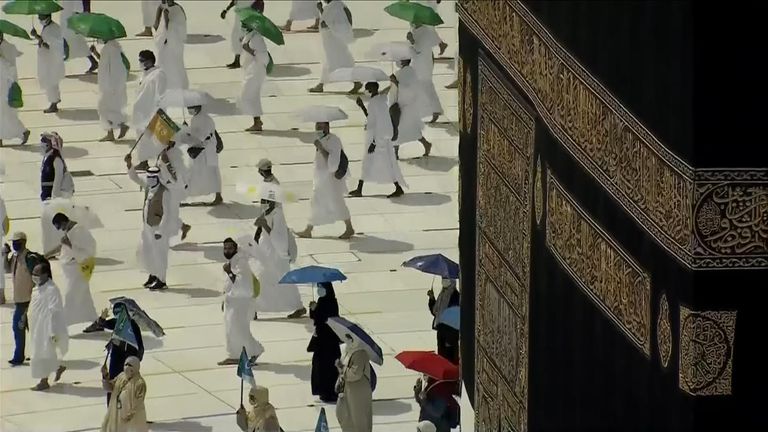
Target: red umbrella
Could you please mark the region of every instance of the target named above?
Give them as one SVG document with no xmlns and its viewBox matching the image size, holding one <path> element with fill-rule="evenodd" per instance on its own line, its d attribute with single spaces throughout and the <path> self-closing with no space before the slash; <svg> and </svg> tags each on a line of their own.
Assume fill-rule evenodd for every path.
<svg viewBox="0 0 768 432">
<path fill-rule="evenodd" d="M 448 360 L 432 351 L 403 351 L 394 357 L 403 364 L 408 369 L 416 371 L 427 375 L 439 381 L 454 381 L 459 379 L 459 371 L 457 366 Z"/>
</svg>

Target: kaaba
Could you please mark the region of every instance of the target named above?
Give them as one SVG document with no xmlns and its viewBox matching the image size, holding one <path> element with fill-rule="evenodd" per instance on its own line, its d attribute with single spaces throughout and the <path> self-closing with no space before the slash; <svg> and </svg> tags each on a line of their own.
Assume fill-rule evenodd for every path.
<svg viewBox="0 0 768 432">
<path fill-rule="evenodd" d="M 462 373 L 478 431 L 767 431 L 765 355 L 761 353 L 768 329 L 768 167 L 764 138 L 766 87 L 762 63 L 766 6 L 759 3 L 686 1 L 562 1 L 458 0 L 459 24 L 460 221 Z"/>
</svg>

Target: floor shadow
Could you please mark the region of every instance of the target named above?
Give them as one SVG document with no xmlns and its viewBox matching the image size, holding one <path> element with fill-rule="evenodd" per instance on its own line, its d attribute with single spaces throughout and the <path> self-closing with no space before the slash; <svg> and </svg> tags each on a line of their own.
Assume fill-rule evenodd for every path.
<svg viewBox="0 0 768 432">
<path fill-rule="evenodd" d="M 118 260 L 111 258 L 102 257 L 98 257 L 96 258 L 95 259 L 95 265 L 98 266 L 111 266 L 123 264 L 124 262 L 120 260 Z"/>
<path fill-rule="evenodd" d="M 88 370 L 93 369 L 98 367 L 102 364 L 96 361 L 90 360 L 80 359 L 78 360 L 74 360 L 66 361 L 65 364 L 68 370 Z"/>
<path fill-rule="evenodd" d="M 427 192 L 425 193 L 407 193 L 401 197 L 392 199 L 392 202 L 396 204 L 410 206 L 436 206 L 451 202 L 451 197 L 447 194 Z"/>
<path fill-rule="evenodd" d="M 98 121 L 99 119 L 98 111 L 95 109 L 79 108 L 74 109 L 62 109 L 55 114 L 60 119 L 64 120 L 77 121 Z"/>
<path fill-rule="evenodd" d="M 73 146 L 67 147 L 65 146 L 62 151 L 63 155 L 65 159 L 74 159 L 84 157 L 90 153 L 86 149 L 77 147 L 71 147 Z"/>
<path fill-rule="evenodd" d="M 446 172 L 450 171 L 453 168 L 458 165 L 458 159 L 456 158 L 441 156 L 433 156 L 421 157 L 410 159 L 401 159 L 401 162 L 416 166 L 429 171 Z"/>
<path fill-rule="evenodd" d="M 209 244 L 204 245 L 192 243 L 181 243 L 170 248 L 175 251 L 194 252 L 202 252 L 204 257 L 209 260 L 214 261 L 224 262 L 223 252 L 223 245 L 215 244 L 217 245 Z"/>
<path fill-rule="evenodd" d="M 367 38 L 373 36 L 376 32 L 376 30 L 367 29 L 361 28 L 356 28 L 358 29 L 353 29 L 353 34 L 355 38 L 356 39 Z"/>
<path fill-rule="evenodd" d="M 305 76 L 310 74 L 311 70 L 307 67 L 291 65 L 278 65 L 276 64 L 270 76 L 271 77 L 291 78 Z"/>
<path fill-rule="evenodd" d="M 213 432 L 213 426 L 202 425 L 199 421 L 179 420 L 179 421 L 169 422 L 155 422 L 151 425 L 150 430 L 155 431 L 189 432 Z"/>
<path fill-rule="evenodd" d="M 379 400 L 381 401 L 373 400 L 373 415 L 382 415 L 389 416 L 398 415 L 410 412 L 412 408 L 411 405 L 401 400 Z"/>
<path fill-rule="evenodd" d="M 216 98 L 206 106 L 207 113 L 225 116 L 234 115 L 238 114 L 237 105 L 229 100 L 225 98 Z"/>
<path fill-rule="evenodd" d="M 377 253 L 393 253 L 410 251 L 414 249 L 414 245 L 413 244 L 396 240 L 390 240 L 375 236 L 362 234 L 354 237 L 350 240 L 350 249 L 360 252 L 376 254 Z"/>
<path fill-rule="evenodd" d="M 186 44 L 194 45 L 203 44 L 213 44 L 226 40 L 223 36 L 219 35 L 203 34 L 187 34 Z"/>
<path fill-rule="evenodd" d="M 427 124 L 428 127 L 438 129 L 442 129 L 446 131 L 450 136 L 458 136 L 459 134 L 455 124 L 451 122 L 439 122 L 437 123 Z"/>
<path fill-rule="evenodd" d="M 309 381 L 311 378 L 311 364 L 289 364 L 267 363 L 259 363 L 256 370 L 266 371 L 270 371 L 277 374 L 286 375 L 292 375 L 302 381 Z"/>
<path fill-rule="evenodd" d="M 98 75 L 96 74 L 78 74 L 74 75 L 66 76 L 69 78 L 74 78 L 80 81 L 93 84 L 97 84 L 97 79 Z"/>
<path fill-rule="evenodd" d="M 187 288 L 171 287 L 164 291 L 164 292 L 180 294 L 186 295 L 192 298 L 216 298 L 221 296 L 221 292 L 216 290 L 203 288 Z"/>
<path fill-rule="evenodd" d="M 53 385 L 46 391 L 46 393 L 62 394 L 76 396 L 83 398 L 99 398 L 104 399 L 106 395 L 106 391 L 100 387 L 83 387 L 76 385 L 65 383 Z M 66 380 L 66 372 L 62 377 Z"/>
<path fill-rule="evenodd" d="M 302 143 L 313 143 L 315 139 L 315 135 L 311 132 L 307 132 L 287 130 L 265 130 L 257 135 L 268 137 L 293 138 L 299 139 Z"/>
<path fill-rule="evenodd" d="M 261 214 L 260 206 L 254 205 L 249 205 L 237 202 L 230 202 L 213 207 L 208 211 L 208 214 L 213 217 L 219 219 L 230 219 L 241 220 L 254 219 Z"/>
</svg>

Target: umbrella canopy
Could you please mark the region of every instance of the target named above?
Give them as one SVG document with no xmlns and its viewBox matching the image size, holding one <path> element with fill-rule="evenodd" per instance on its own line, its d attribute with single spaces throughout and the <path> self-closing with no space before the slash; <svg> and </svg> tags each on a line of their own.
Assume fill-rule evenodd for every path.
<svg viewBox="0 0 768 432">
<path fill-rule="evenodd" d="M 448 360 L 432 351 L 403 351 L 394 357 L 408 369 L 425 374 L 439 381 L 454 381 L 459 379 L 459 367 Z"/>
<path fill-rule="evenodd" d="M 297 112 L 296 115 L 304 122 L 329 122 L 343 120 L 348 118 L 347 114 L 341 109 L 335 106 L 331 106 L 313 105 L 314 106 L 309 106 Z"/>
<path fill-rule="evenodd" d="M 457 330 L 460 330 L 460 308 L 456 306 L 445 309 L 438 319 L 438 324 L 444 324 Z"/>
<path fill-rule="evenodd" d="M 0 33 L 21 38 L 28 40 L 32 40 L 28 33 L 24 29 L 13 23 L 9 21 L 0 19 Z"/>
<path fill-rule="evenodd" d="M 369 50 L 368 55 L 374 57 L 378 60 L 395 61 L 406 60 L 411 59 L 416 56 L 416 52 L 410 43 L 406 42 L 390 42 L 386 43 L 376 44 Z"/>
<path fill-rule="evenodd" d="M 335 70 L 329 74 L 328 79 L 329 82 L 361 82 L 384 81 L 388 81 L 389 77 L 385 72 L 378 68 L 366 66 L 355 66 L 351 68 L 340 68 Z"/>
<path fill-rule="evenodd" d="M 86 13 L 73 14 L 67 21 L 66 25 L 76 33 L 91 38 L 107 41 L 126 37 L 126 31 L 122 23 L 116 19 L 104 14 L 96 13 Z"/>
<path fill-rule="evenodd" d="M 327 322 L 327 323 L 339 337 L 343 341 L 345 340 L 345 336 L 348 334 L 357 339 L 361 342 L 364 348 L 368 353 L 371 361 L 379 365 L 383 365 L 383 354 L 379 345 L 358 325 L 340 317 L 330 317 Z"/>
<path fill-rule="evenodd" d="M 268 199 L 280 203 L 293 203 L 298 201 L 297 195 L 291 191 L 287 191 L 280 186 L 269 183 L 263 182 L 252 183 L 252 181 L 241 181 L 236 183 L 235 191 L 239 193 L 257 199 Z M 274 199 L 269 198 L 270 194 L 273 189 L 278 191 L 274 195 Z"/>
<path fill-rule="evenodd" d="M 340 271 L 338 269 L 312 265 L 287 272 L 278 283 L 285 284 L 312 283 L 329 282 L 342 281 L 348 278 Z"/>
<path fill-rule="evenodd" d="M 121 303 L 125 305 L 131 318 L 136 321 L 143 330 L 150 331 L 156 337 L 161 337 L 165 335 L 163 328 L 144 311 L 136 302 L 136 301 L 128 297 L 121 296 L 109 299 L 111 304 Z"/>
<path fill-rule="evenodd" d="M 284 45 L 284 38 L 278 26 L 262 14 L 251 8 L 243 8 L 237 10 L 237 14 L 243 26 L 250 30 L 254 30 L 267 39 L 278 45 Z"/>
<path fill-rule="evenodd" d="M 434 254 L 432 255 L 417 256 L 407 261 L 403 262 L 402 266 L 416 269 L 426 273 L 442 276 L 443 278 L 454 279 L 459 279 L 459 265 L 450 259 L 441 254 Z"/>
<path fill-rule="evenodd" d="M 213 101 L 213 98 L 206 92 L 196 90 L 182 89 L 168 89 L 160 99 L 160 107 L 164 108 L 175 107 L 179 107 L 184 108 L 188 107 L 205 105 Z"/>
<path fill-rule="evenodd" d="M 384 8 L 387 13 L 392 16 L 409 22 L 415 25 L 421 25 L 436 26 L 444 23 L 441 17 L 431 8 L 425 5 L 419 3 L 411 2 L 407 0 L 401 0 Z"/>
<path fill-rule="evenodd" d="M 63 9 L 59 4 L 52 0 L 16 0 L 5 4 L 2 8 L 3 11 L 8 14 L 23 15 L 49 15 L 62 10 Z"/>
</svg>

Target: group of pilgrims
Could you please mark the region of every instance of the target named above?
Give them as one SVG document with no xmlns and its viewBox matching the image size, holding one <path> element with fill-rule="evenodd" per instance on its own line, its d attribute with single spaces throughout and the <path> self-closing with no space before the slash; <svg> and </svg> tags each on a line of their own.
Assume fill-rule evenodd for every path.
<svg viewBox="0 0 768 432">
<path fill-rule="evenodd" d="M 331 131 L 331 123 L 347 116 L 337 107 L 313 106 L 301 110 L 302 119 L 314 123 L 315 139 L 314 181 L 310 216 L 305 229 L 294 231 L 287 226 L 283 205 L 285 194 L 268 158 L 258 161 L 260 214 L 255 220 L 255 234 L 223 240 L 225 284 L 223 302 L 226 356 L 218 365 L 237 365 L 243 348 L 253 366 L 265 349 L 251 334 L 250 323 L 261 313 L 286 313 L 289 320 L 309 315 L 316 328 L 307 351 L 312 351 L 312 391 L 322 402 L 335 403 L 343 432 L 371 432 L 372 424 L 370 359 L 356 340 L 340 340 L 325 322 L 340 313 L 331 282 L 316 285 L 317 302 L 304 306 L 297 286 L 279 282 L 298 257 L 295 237 L 312 238 L 314 227 L 343 221 L 345 227 L 338 239 L 350 239 L 355 233 L 345 196 L 360 197 L 366 183 L 393 184 L 392 199 L 403 195 L 408 186 L 399 166 L 399 145 L 419 141 L 428 157 L 433 146 L 423 135 L 426 120 L 435 123 L 443 112 L 433 80 L 434 50 L 444 53 L 446 46 L 432 26 L 413 25 L 405 37 L 409 45 L 395 62 L 399 68 L 390 78 L 390 85 L 383 90 L 377 81 L 354 82 L 350 94 L 365 90 L 367 102 L 358 96 L 356 103 L 366 118 L 362 172 L 356 187 L 348 192 L 349 161 L 340 138 Z M 63 138 L 53 131 L 41 135 L 42 254 L 28 250 L 26 233 L 0 230 L 3 236 L 11 235 L 12 247 L 3 247 L 4 267 L 13 280 L 16 308 L 13 328 L 16 345 L 11 365 L 22 365 L 26 362 L 24 326 L 28 326 L 32 377 L 39 380 L 32 390 L 47 391 L 51 375 L 57 382 L 67 368 L 60 362 L 68 347 L 67 326 L 87 323 L 86 334 L 116 328 L 107 308 L 98 313 L 89 288 L 97 246 L 90 229 L 98 226 L 88 209 L 72 204 L 76 186 L 62 156 Z M 126 112 L 128 70 L 119 40 L 101 41 L 100 49 L 89 47 L 84 37 L 55 22 L 51 15 L 39 15 L 40 29 L 31 31 L 37 43 L 37 80 L 49 103 L 44 113 L 57 113 L 61 100 L 60 83 L 64 78 L 65 45 L 67 59 L 86 58 L 89 62 L 87 73 L 97 73 L 99 119 L 105 134 L 100 141 L 123 139 L 131 128 L 139 139 L 154 118 L 167 91 L 189 89 L 183 51 L 187 35 L 187 17 L 182 5 L 173 0 L 144 0 L 139 2 L 144 27 L 136 36 L 154 38 L 154 50 L 141 50 L 138 59 L 142 74 L 129 122 Z M 180 209 L 188 198 L 214 195 L 210 206 L 223 204 L 221 174 L 218 159 L 224 144 L 204 103 L 185 107 L 190 117 L 167 145 L 151 157 L 130 153 L 123 158 L 129 178 L 144 191 L 141 239 L 137 256 L 148 277 L 143 286 L 152 291 L 166 291 L 170 239 L 186 239 L 192 227 L 182 221 Z M 139 370 L 144 351 L 139 324 L 130 318 L 139 346 L 114 341 L 110 346 L 110 360 L 102 370 L 109 408 L 102 431 L 148 431 L 143 404 L 146 387 Z M 342 0 L 293 0 L 290 16 L 281 30 L 290 32 L 297 21 L 313 22 L 305 31 L 319 31 L 324 53 L 320 82 L 308 91 L 322 94 L 333 71 L 356 66 L 349 47 L 354 40 L 351 13 Z M 271 61 L 263 35 L 246 27 L 235 16 L 230 38 L 234 59 L 226 68 L 243 68 L 243 86 L 236 107 L 254 121 L 245 131 L 257 134 L 263 130 L 261 93 Z M 246 430 L 264 432 L 281 430 L 264 387 L 255 386 L 249 396 L 256 409 L 248 414 Z M 0 32 L 0 95 L 17 82 L 16 59 L 21 52 Z M 0 100 L 0 141 L 17 138 L 26 145 L 31 133 L 18 118 L 17 110 Z M 429 308 L 433 315 L 459 303 L 454 281 L 445 280 L 439 298 L 430 297 Z M 90 1 L 61 0 L 60 23 L 76 13 L 90 12 Z M 224 20 L 232 9 L 251 8 L 264 14 L 265 0 L 231 0 L 220 15 Z M 457 338 L 438 334 L 439 352 L 458 363 Z M 59 260 L 65 281 L 63 295 L 52 279 L 51 260 Z M 116 301 L 111 308 L 115 318 L 121 308 L 137 309 L 127 302 Z M 8 219 L 0 195 L 0 217 Z M 420 2 L 436 8 L 440 0 Z M 344 354 L 338 346 L 346 343 Z"/>
</svg>

